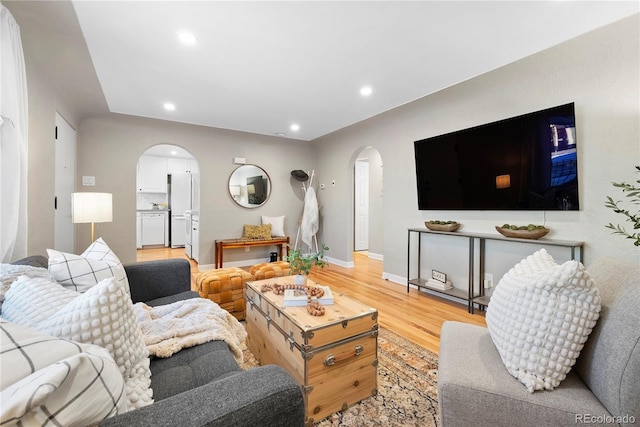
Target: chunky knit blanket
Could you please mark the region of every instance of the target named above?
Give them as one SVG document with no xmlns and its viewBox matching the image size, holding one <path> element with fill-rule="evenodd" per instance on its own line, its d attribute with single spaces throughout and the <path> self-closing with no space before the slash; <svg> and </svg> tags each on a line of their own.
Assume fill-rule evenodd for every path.
<svg viewBox="0 0 640 427">
<path fill-rule="evenodd" d="M 246 338 L 246 332 L 244 328 L 235 317 L 210 300 L 198 298 L 193 298 L 166 305 L 152 307 L 142 303 L 136 303 L 134 306 L 142 332 L 145 344 L 150 354 L 163 358 L 169 357 L 182 349 L 214 340 L 222 340 L 226 342 L 238 363 L 242 363 L 243 359 L 242 344 Z"/>
</svg>

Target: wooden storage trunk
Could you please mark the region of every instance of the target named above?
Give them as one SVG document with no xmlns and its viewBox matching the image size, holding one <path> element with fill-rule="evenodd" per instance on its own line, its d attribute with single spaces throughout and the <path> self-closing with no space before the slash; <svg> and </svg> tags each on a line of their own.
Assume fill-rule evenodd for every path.
<svg viewBox="0 0 640 427">
<path fill-rule="evenodd" d="M 334 294 L 334 304 L 325 306 L 325 316 L 311 316 L 304 307 L 284 307 L 283 295 L 275 295 L 272 291 L 261 292 L 262 284 L 293 283 L 293 276 L 278 278 L 247 282 L 247 318 L 248 346 L 261 365 L 276 364 L 286 369 L 301 386 L 305 399 L 307 424 L 310 425 L 337 411 L 342 410 L 377 393 L 377 337 L 378 333 L 377 310 L 346 296 Z"/>
</svg>

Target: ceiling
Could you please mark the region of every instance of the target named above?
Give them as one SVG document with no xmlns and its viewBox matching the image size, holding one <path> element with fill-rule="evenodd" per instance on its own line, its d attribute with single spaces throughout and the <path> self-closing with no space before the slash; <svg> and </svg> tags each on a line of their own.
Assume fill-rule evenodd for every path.
<svg viewBox="0 0 640 427">
<path fill-rule="evenodd" d="M 72 5 L 102 92 L 109 111 L 119 113 L 305 140 L 314 139 L 502 66 L 638 12 L 638 1 L 408 1 L 256 1 L 72 1 Z M 189 31 L 197 42 L 187 47 L 178 40 L 178 31 Z M 359 89 L 368 85 L 373 92 L 368 96 L 362 96 Z M 166 103 L 175 104 L 175 110 L 169 111 L 162 106 Z"/>
</svg>

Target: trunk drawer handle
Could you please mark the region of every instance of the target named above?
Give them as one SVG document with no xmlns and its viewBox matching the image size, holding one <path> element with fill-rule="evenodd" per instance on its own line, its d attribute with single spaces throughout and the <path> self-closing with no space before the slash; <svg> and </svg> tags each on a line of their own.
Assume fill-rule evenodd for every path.
<svg viewBox="0 0 640 427">
<path fill-rule="evenodd" d="M 348 359 L 352 357 L 359 356 L 363 351 L 363 347 L 360 345 L 356 345 L 353 351 L 348 351 L 336 356 L 330 354 L 326 356 L 324 362 L 323 362 L 325 366 L 331 366 L 338 362 Z"/>
</svg>

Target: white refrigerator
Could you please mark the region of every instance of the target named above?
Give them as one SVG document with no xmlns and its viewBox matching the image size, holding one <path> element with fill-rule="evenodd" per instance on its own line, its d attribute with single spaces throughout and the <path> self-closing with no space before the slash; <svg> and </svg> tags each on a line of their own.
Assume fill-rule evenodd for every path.
<svg viewBox="0 0 640 427">
<path fill-rule="evenodd" d="M 192 193 L 192 178 L 190 173 L 175 173 L 171 175 L 170 186 L 170 193 L 169 197 L 170 201 L 171 217 L 171 248 L 185 247 L 187 219 L 184 213 L 191 209 Z"/>
</svg>

